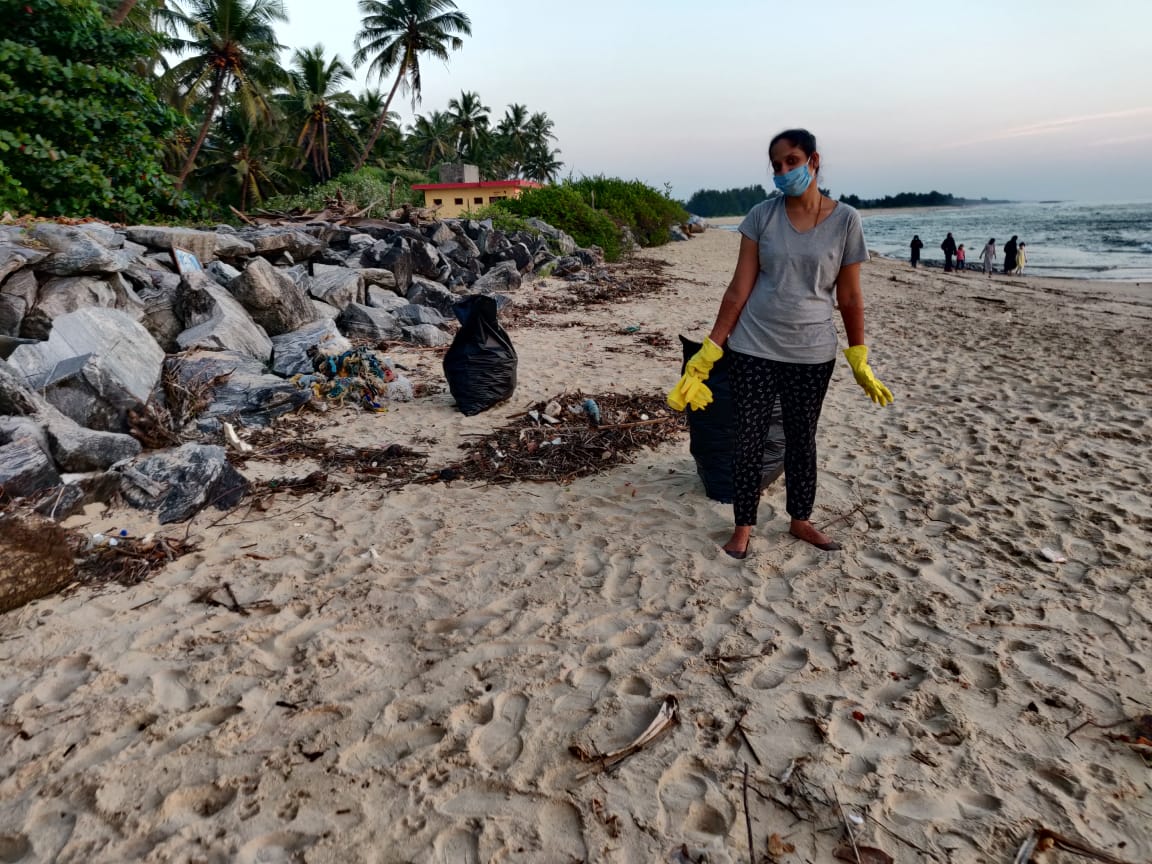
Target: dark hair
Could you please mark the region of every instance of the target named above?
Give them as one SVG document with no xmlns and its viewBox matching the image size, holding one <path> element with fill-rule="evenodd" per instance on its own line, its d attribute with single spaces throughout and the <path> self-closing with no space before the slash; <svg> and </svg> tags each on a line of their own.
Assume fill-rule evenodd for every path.
<svg viewBox="0 0 1152 864">
<path fill-rule="evenodd" d="M 991 238 L 989 242 L 990 243 L 995 243 L 995 238 Z"/>
<path fill-rule="evenodd" d="M 773 137 L 769 146 L 769 151 L 781 140 L 786 140 L 794 146 L 802 150 L 810 158 L 816 151 L 817 147 L 815 138 L 808 130 L 796 128 L 782 131 Z"/>
</svg>

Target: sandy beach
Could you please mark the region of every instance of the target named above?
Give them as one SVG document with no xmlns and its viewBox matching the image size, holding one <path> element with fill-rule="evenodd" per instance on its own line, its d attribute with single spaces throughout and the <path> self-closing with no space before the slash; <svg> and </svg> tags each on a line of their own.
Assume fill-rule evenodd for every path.
<svg viewBox="0 0 1152 864">
<path fill-rule="evenodd" d="M 876 409 L 839 362 L 823 411 L 816 521 L 846 546 L 826 554 L 789 538 L 781 482 L 765 492 L 749 559 L 738 563 L 720 553 L 732 510 L 705 497 L 684 435 L 626 464 L 567 485 L 434 483 L 388 492 L 350 476 L 333 495 L 273 498 L 267 511 L 205 512 L 186 525 L 157 527 L 141 511 L 90 509 L 67 524 L 84 530 L 185 533 L 200 547 L 137 586 L 73 589 L 0 616 L 0 862 L 584 862 L 747 862 L 749 822 L 758 861 L 830 862 L 850 823 L 856 841 L 905 862 L 1009 862 L 1034 827 L 1052 829 L 1125 862 L 1152 861 L 1152 750 L 1121 741 L 1152 708 L 1152 387 L 1148 377 L 1152 292 L 1134 285 L 943 273 L 878 259 L 863 267 L 871 364 L 897 401 Z M 463 418 L 443 386 L 438 352 L 403 350 L 391 355 L 434 393 L 378 416 L 349 410 L 308 420 L 326 440 L 419 447 L 433 466 L 459 460 L 461 443 L 562 392 L 664 393 L 679 376 L 678 334 L 705 336 L 735 262 L 739 234 L 717 230 L 643 254 L 671 264 L 665 289 L 623 304 L 576 308 L 509 329 L 521 359 L 515 398 L 482 415 Z M 578 761 L 569 746 L 600 754 L 624 747 L 649 726 L 667 696 L 675 696 L 679 724 L 613 767 Z M 564 286 L 554 279 L 521 287 L 516 303 L 528 304 Z M 262 476 L 306 474 L 306 464 L 249 463 Z M 1054 851 L 1039 861 L 1085 860 Z M 671 348 L 643 342 L 658 333 Z"/>
</svg>

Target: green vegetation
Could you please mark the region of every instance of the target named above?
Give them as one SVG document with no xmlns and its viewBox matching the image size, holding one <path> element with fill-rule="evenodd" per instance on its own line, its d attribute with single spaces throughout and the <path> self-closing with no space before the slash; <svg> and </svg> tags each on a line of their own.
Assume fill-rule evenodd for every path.
<svg viewBox="0 0 1152 864">
<path fill-rule="evenodd" d="M 339 190 L 347 203 L 364 207 L 382 200 L 423 202 L 409 190 L 415 180 L 428 181 L 437 163 L 465 160 L 478 166 L 482 179 L 528 179 L 553 182 L 562 168 L 553 122 L 545 113 L 514 103 L 495 116 L 476 91 L 462 90 L 441 109 L 420 114 L 403 130 L 390 106 L 404 88 L 419 102 L 421 61 L 446 59 L 463 46 L 472 24 L 451 0 L 359 0 L 362 18 L 354 64 L 365 63 L 390 89 L 350 93 L 354 67 L 319 45 L 295 50 L 285 71 L 275 28 L 285 20 L 283 0 L 39 0 L 0 0 L 0 208 L 22 213 L 161 221 L 172 218 L 227 219 L 229 205 L 244 210 L 293 201 L 314 207 Z"/>
<path fill-rule="evenodd" d="M 662 245 L 670 240 L 669 227 L 687 220 L 687 214 L 679 203 L 641 182 L 596 176 L 577 180 L 569 179 L 558 185 L 526 190 L 518 199 L 506 199 L 494 203 L 491 208 L 524 217 L 536 217 L 569 234 L 582 246 L 596 245 L 602 248 L 608 261 L 618 261 L 622 253 L 621 228 L 627 228 L 638 243 L 645 247 Z"/>
<path fill-rule="evenodd" d="M 534 235 L 542 234 L 538 229 L 529 224 L 525 217 L 517 216 L 496 205 L 486 205 L 472 213 L 471 218 L 478 220 L 490 220 L 494 228 L 508 234 L 518 232 L 527 232 Z"/>
<path fill-rule="evenodd" d="M 768 195 L 763 186 L 757 185 L 720 191 L 707 189 L 700 190 L 694 193 L 684 205 L 688 212 L 705 218 L 731 216 L 743 216 L 755 205 L 767 199 Z"/>
<path fill-rule="evenodd" d="M 173 186 L 162 165 L 163 143 L 178 128 L 179 117 L 158 98 L 152 80 L 137 73 L 136 64 L 153 56 L 159 43 L 154 36 L 131 29 L 112 29 L 105 24 L 103 6 L 95 0 L 70 0 L 66 3 L 29 0 L 0 0 L 0 93 L 0 210 L 31 211 L 44 215 L 91 215 L 116 220 L 138 220 L 166 205 Z"/>
<path fill-rule="evenodd" d="M 264 205 L 266 209 L 290 211 L 296 209 L 319 211 L 330 201 L 337 200 L 357 204 L 361 209 L 369 208 L 364 215 L 383 219 L 391 209 L 407 204 L 423 206 L 424 197 L 422 192 L 412 190 L 411 185 L 432 182 L 426 174 L 405 169 L 385 169 L 369 167 L 358 171 L 350 171 L 332 180 L 299 193 L 270 198 Z"/>
<path fill-rule="evenodd" d="M 606 259 L 610 261 L 618 260 L 621 254 L 621 241 L 619 227 L 606 213 L 592 208 L 569 182 L 558 185 L 525 190 L 519 198 L 498 200 L 493 206 L 523 218 L 534 216 L 571 235 L 579 246 L 597 245 L 604 250 Z"/>
<path fill-rule="evenodd" d="M 568 182 L 578 192 L 586 203 L 598 210 L 606 211 L 614 221 L 629 228 L 637 242 L 644 247 L 661 246 L 670 241 L 669 226 L 686 222 L 688 216 L 681 204 L 637 180 L 626 181 L 601 175 Z"/>
<path fill-rule="evenodd" d="M 967 199 L 933 190 L 927 193 L 915 193 L 907 192 L 876 199 L 862 199 L 855 195 L 841 195 L 839 200 L 858 209 L 893 208 L 935 206 L 964 206 L 982 204 L 1007 203 L 986 198 L 976 199 Z"/>
</svg>

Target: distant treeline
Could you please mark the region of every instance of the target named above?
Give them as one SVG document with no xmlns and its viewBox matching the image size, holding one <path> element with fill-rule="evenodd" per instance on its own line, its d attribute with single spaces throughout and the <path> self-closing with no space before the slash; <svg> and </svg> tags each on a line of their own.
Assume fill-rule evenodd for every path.
<svg viewBox="0 0 1152 864">
<path fill-rule="evenodd" d="M 985 198 L 977 199 L 968 199 L 955 196 L 949 193 L 942 193 L 935 190 L 927 193 L 919 193 L 905 192 L 876 199 L 862 199 L 855 195 L 842 195 L 839 200 L 857 209 L 915 207 L 934 206 L 957 206 L 985 204 L 1007 203 L 1002 201 Z"/>
<path fill-rule="evenodd" d="M 705 189 L 695 192 L 684 205 L 688 212 L 703 217 L 743 216 L 755 205 L 766 199 L 768 195 L 763 186 L 759 185 L 725 190 L 713 190 Z"/>
</svg>

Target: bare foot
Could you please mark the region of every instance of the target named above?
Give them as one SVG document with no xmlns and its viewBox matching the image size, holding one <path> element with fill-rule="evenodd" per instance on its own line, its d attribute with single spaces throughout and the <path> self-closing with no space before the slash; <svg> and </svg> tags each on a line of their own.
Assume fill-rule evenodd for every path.
<svg viewBox="0 0 1152 864">
<path fill-rule="evenodd" d="M 721 548 L 730 556 L 737 559 L 742 559 L 746 557 L 750 540 L 751 530 L 751 526 L 735 526 L 732 538 Z"/>
<path fill-rule="evenodd" d="M 792 536 L 809 543 L 824 551 L 837 551 L 843 548 L 829 536 L 818 530 L 810 521 L 792 519 L 789 531 Z"/>
</svg>

